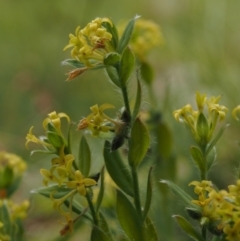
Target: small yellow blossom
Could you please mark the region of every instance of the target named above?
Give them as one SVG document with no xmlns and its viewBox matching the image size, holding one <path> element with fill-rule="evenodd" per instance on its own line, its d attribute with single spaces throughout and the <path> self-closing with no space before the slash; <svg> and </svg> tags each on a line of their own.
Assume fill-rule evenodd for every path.
<svg viewBox="0 0 240 241">
<path fill-rule="evenodd" d="M 76 189 L 80 195 L 85 196 L 86 194 L 86 187 L 92 186 L 97 184 L 98 183 L 94 180 L 90 178 L 84 178 L 80 171 L 78 169 L 75 173 L 75 179 L 74 181 L 70 181 L 66 183 L 69 188 Z"/>
<path fill-rule="evenodd" d="M 197 90 L 196 95 L 196 101 L 198 108 L 199 111 L 202 112 L 204 108 L 204 106 L 206 102 L 207 99 L 206 94 L 200 94 Z"/>
<path fill-rule="evenodd" d="M 239 121 L 239 117 L 238 119 L 237 115 L 240 111 L 240 105 L 239 105 L 233 109 L 232 114 L 233 118 L 238 121 Z"/>
<path fill-rule="evenodd" d="M 43 125 L 44 129 L 47 129 L 47 125 L 50 123 L 52 123 L 57 130 L 61 130 L 61 120 L 59 119 L 63 118 L 66 118 L 68 122 L 69 123 L 70 123 L 70 119 L 69 116 L 64 113 L 58 113 L 57 115 L 56 111 L 54 111 L 48 114 L 49 117 L 45 119 L 44 118 Z"/>
<path fill-rule="evenodd" d="M 223 230 L 226 235 L 226 239 L 230 241 L 239 241 L 240 239 L 240 219 L 231 226 L 232 225 L 228 224 L 226 225 Z"/>
<path fill-rule="evenodd" d="M 78 126 L 78 130 L 82 130 L 86 129 L 90 130 L 91 134 L 94 136 L 100 136 L 112 138 L 114 135 L 114 130 L 123 124 L 121 122 L 113 119 L 107 116 L 103 111 L 107 109 L 114 108 L 114 106 L 110 104 L 104 104 L 99 107 L 98 105 L 95 105 L 90 108 L 92 112 L 92 113 L 85 118 L 81 120 Z M 103 134 L 106 133 L 106 135 Z"/>
<path fill-rule="evenodd" d="M 28 144 L 31 142 L 44 146 L 52 148 L 53 146 L 49 143 L 42 140 L 38 138 L 34 135 L 32 134 L 33 126 L 32 126 L 29 131 L 29 132 L 26 137 L 26 141 L 25 145 L 28 149 Z"/>
<path fill-rule="evenodd" d="M 53 173 L 55 169 L 55 167 L 54 167 L 49 170 L 51 171 L 49 171 L 45 169 L 40 169 L 40 172 L 43 177 L 44 177 L 43 182 L 44 185 L 47 186 L 48 186 L 49 181 L 50 182 L 53 182 L 58 183 L 59 186 L 61 184 L 59 178 L 56 177 Z"/>
<path fill-rule="evenodd" d="M 145 60 L 146 56 L 151 50 L 157 46 L 162 45 L 164 42 L 160 27 L 159 25 L 154 22 L 150 20 L 147 20 L 140 18 L 136 20 L 134 27 L 133 33 L 129 44 L 133 51 L 140 60 L 143 61 Z M 122 25 L 118 27 L 121 36 L 122 33 L 125 26 Z"/>
</svg>

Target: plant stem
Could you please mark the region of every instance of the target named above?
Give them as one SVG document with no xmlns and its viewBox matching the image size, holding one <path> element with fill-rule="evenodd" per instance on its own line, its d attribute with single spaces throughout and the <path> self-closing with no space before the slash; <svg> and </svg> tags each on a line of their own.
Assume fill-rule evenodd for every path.
<svg viewBox="0 0 240 241">
<path fill-rule="evenodd" d="M 88 191 L 87 190 L 86 197 L 87 201 L 92 215 L 93 221 L 96 226 L 98 226 L 98 221 L 94 207 Z"/>
</svg>

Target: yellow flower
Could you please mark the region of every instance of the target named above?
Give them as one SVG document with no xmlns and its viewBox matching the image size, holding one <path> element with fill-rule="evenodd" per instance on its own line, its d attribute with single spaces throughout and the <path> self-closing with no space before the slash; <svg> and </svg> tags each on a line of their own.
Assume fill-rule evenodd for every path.
<svg viewBox="0 0 240 241">
<path fill-rule="evenodd" d="M 61 120 L 59 119 L 64 118 L 66 118 L 69 124 L 70 122 L 70 118 L 64 113 L 58 113 L 57 115 L 56 111 L 54 111 L 48 114 L 49 117 L 45 119 L 44 118 L 43 125 L 44 129 L 48 129 L 46 128 L 49 123 L 52 123 L 56 129 L 60 131 L 61 129 Z"/>
<path fill-rule="evenodd" d="M 239 121 L 239 117 L 238 119 L 237 115 L 240 111 L 240 105 L 239 105 L 233 109 L 232 114 L 233 118 L 238 121 Z"/>
<path fill-rule="evenodd" d="M 147 20 L 140 18 L 135 22 L 133 33 L 129 44 L 133 51 L 137 56 L 140 60 L 145 61 L 143 60 L 147 57 L 146 56 L 151 50 L 157 46 L 162 45 L 164 42 L 160 27 L 159 25 L 154 22 L 150 20 Z M 121 36 L 125 27 L 125 25 L 124 27 L 123 25 L 118 28 Z"/>
<path fill-rule="evenodd" d="M 32 126 L 29 131 L 29 132 L 26 137 L 26 141 L 25 145 L 28 149 L 28 144 L 31 142 L 47 147 L 52 148 L 54 147 L 49 143 L 42 140 L 38 138 L 32 134 L 33 126 Z"/>
<path fill-rule="evenodd" d="M 206 94 L 200 94 L 197 90 L 196 95 L 196 101 L 198 108 L 199 111 L 202 112 L 207 99 Z"/>
<path fill-rule="evenodd" d="M 70 181 L 66 183 L 69 188 L 76 189 L 80 195 L 85 196 L 86 194 L 86 187 L 92 186 L 97 184 L 98 183 L 94 180 L 89 178 L 84 178 L 80 171 L 78 169 L 75 173 L 75 179 L 74 181 Z"/>
<path fill-rule="evenodd" d="M 81 73 L 91 67 L 93 67 L 99 64 L 103 64 L 103 60 L 107 53 L 113 50 L 110 43 L 112 36 L 107 30 L 107 29 L 103 27 L 103 23 L 107 22 L 112 26 L 112 22 L 107 18 L 97 18 L 89 23 L 88 23 L 86 27 L 81 30 L 79 25 L 75 32 L 75 36 L 72 34 L 69 35 L 70 39 L 69 44 L 63 49 L 65 50 L 72 47 L 71 54 L 72 58 L 76 59 L 86 66 L 78 69 L 78 71 L 74 70 L 69 73 L 69 78 L 70 80 L 74 78 Z"/>
<path fill-rule="evenodd" d="M 114 135 L 114 130 L 116 129 L 123 124 L 122 122 L 115 120 L 107 116 L 103 111 L 107 109 L 114 108 L 114 106 L 110 104 L 104 104 L 99 107 L 98 105 L 91 106 L 90 108 L 92 112 L 92 113 L 85 118 L 81 120 L 78 126 L 78 130 L 88 129 L 91 133 L 93 136 L 97 136 L 107 138 L 112 138 Z"/>
<path fill-rule="evenodd" d="M 55 169 L 55 167 L 54 167 L 49 170 L 51 171 L 49 171 L 45 169 L 40 169 L 40 172 L 43 177 L 44 177 L 43 182 L 44 185 L 47 186 L 48 186 L 49 181 L 50 182 L 54 182 L 59 184 L 57 185 L 60 185 L 60 181 L 53 173 Z"/>
<path fill-rule="evenodd" d="M 223 230 L 226 235 L 226 239 L 230 241 L 239 241 L 240 239 L 240 218 L 238 221 L 233 224 L 233 226 L 232 226 L 229 224 L 226 225 Z"/>
</svg>

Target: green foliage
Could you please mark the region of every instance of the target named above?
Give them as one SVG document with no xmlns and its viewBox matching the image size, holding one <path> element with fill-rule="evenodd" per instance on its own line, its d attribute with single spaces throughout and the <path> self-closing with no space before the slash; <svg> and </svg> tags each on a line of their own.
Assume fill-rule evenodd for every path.
<svg viewBox="0 0 240 241">
<path fill-rule="evenodd" d="M 110 143 L 106 141 L 105 143 L 104 150 L 104 157 L 106 168 L 114 182 L 121 188 L 121 190 L 128 194 L 128 195 L 133 196 L 132 180 L 129 167 L 123 161 L 120 155 L 117 151 L 111 152 L 110 151 Z"/>
<path fill-rule="evenodd" d="M 131 241 L 132 240 L 137 240 L 142 241 L 143 239 L 142 229 L 141 222 L 137 213 L 130 201 L 128 199 L 121 191 L 117 190 L 117 191 L 116 212 L 121 226 Z"/>
<path fill-rule="evenodd" d="M 91 154 L 89 146 L 86 139 L 84 135 L 82 135 L 80 142 L 79 148 L 78 161 L 78 166 L 80 170 L 85 177 L 88 177 L 89 175 L 91 164 Z"/>
<path fill-rule="evenodd" d="M 132 127 L 130 140 L 129 149 L 129 155 L 128 157 L 129 165 L 137 167 L 143 159 L 145 156 L 149 147 L 150 141 L 150 139 L 148 131 L 146 127 L 141 121 L 138 117 L 134 122 Z"/>
</svg>

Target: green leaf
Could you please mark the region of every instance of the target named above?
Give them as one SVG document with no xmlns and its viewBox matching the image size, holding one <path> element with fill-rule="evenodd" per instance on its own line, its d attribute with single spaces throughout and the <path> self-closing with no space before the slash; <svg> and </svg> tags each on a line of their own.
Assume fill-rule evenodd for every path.
<svg viewBox="0 0 240 241">
<path fill-rule="evenodd" d="M 99 227 L 95 226 L 94 226 L 91 233 L 91 241 L 111 241 L 111 240 Z"/>
<path fill-rule="evenodd" d="M 80 170 L 83 175 L 83 176 L 88 177 L 89 175 L 91 164 L 91 154 L 89 146 L 86 139 L 84 135 L 83 135 L 80 141 L 79 147 L 78 160 L 78 166 Z"/>
<path fill-rule="evenodd" d="M 217 142 L 220 138 L 225 130 L 229 125 L 228 123 L 227 125 L 223 126 L 219 131 L 215 138 L 213 140 L 209 145 L 207 148 L 206 153 L 207 156 L 209 153 L 216 144 Z"/>
<path fill-rule="evenodd" d="M 132 51 L 127 47 L 124 51 L 122 55 L 121 61 L 120 64 L 120 72 L 119 70 L 120 79 L 121 83 L 124 83 L 124 85 L 127 83 L 130 77 L 135 66 L 135 57 Z"/>
<path fill-rule="evenodd" d="M 63 186 L 60 187 L 56 184 L 54 184 L 47 187 L 42 187 L 35 189 L 32 190 L 31 193 L 37 193 L 42 195 L 48 198 L 50 198 L 51 194 L 55 199 L 61 198 L 66 195 L 73 190 Z"/>
<path fill-rule="evenodd" d="M 121 56 L 117 53 L 115 52 L 111 52 L 107 54 L 104 59 L 104 64 L 107 65 L 113 65 L 117 63 L 119 61 L 120 61 Z"/>
<path fill-rule="evenodd" d="M 85 65 L 77 60 L 75 59 L 67 59 L 61 62 L 62 65 L 69 65 L 76 68 L 80 68 L 85 67 Z"/>
<path fill-rule="evenodd" d="M 209 125 L 207 120 L 204 114 L 203 115 L 202 111 L 198 117 L 196 126 L 197 132 L 203 143 L 204 145 L 207 141 L 207 137 L 209 133 Z"/>
<path fill-rule="evenodd" d="M 62 137 L 59 135 L 57 133 L 48 131 L 47 134 L 48 141 L 56 148 L 59 148 L 63 146 L 64 145 L 64 141 Z"/>
<path fill-rule="evenodd" d="M 109 240 L 113 241 L 112 240 L 112 238 L 110 230 L 107 222 L 102 212 L 99 212 L 99 225 L 102 231 L 108 236 Z"/>
<path fill-rule="evenodd" d="M 104 22 L 102 25 L 108 30 L 106 31 L 112 34 L 112 38 L 110 42 L 114 49 L 117 49 L 118 43 L 118 32 L 115 25 L 114 24 L 112 25 L 108 22 Z"/>
<path fill-rule="evenodd" d="M 174 215 L 173 217 L 176 219 L 180 227 L 193 239 L 197 241 L 205 241 L 204 237 L 203 239 L 201 235 L 201 234 L 198 233 L 194 228 L 186 219 L 179 215 Z"/>
<path fill-rule="evenodd" d="M 5 167 L 5 169 L 3 165 L 3 171 L 1 171 L 0 180 L 0 189 L 3 188 L 8 188 L 8 186 L 12 183 L 14 179 L 14 175 L 13 168 L 12 168 L 8 166 Z"/>
<path fill-rule="evenodd" d="M 162 122 L 157 123 L 156 129 L 157 145 L 160 156 L 166 159 L 170 158 L 170 157 L 172 153 L 173 139 L 172 134 L 167 124 L 161 121 Z"/>
<path fill-rule="evenodd" d="M 190 207 L 197 209 L 197 210 L 201 210 L 200 207 L 192 203 L 193 198 L 190 196 L 183 190 L 177 185 L 170 181 L 166 180 L 162 180 L 159 182 L 167 184 L 169 188 L 170 188 L 173 193 L 183 200 L 186 204 L 187 205 Z"/>
<path fill-rule="evenodd" d="M 155 227 L 154 223 L 153 223 L 149 217 L 147 217 L 145 223 L 145 229 L 144 227 L 145 237 L 147 238 L 144 238 L 148 241 L 157 241 L 159 240 Z"/>
<path fill-rule="evenodd" d="M 10 208 L 8 204 L 7 200 L 2 200 L 1 199 L 2 203 L 0 207 L 0 221 L 4 223 L 4 225 L 5 226 L 1 227 L 1 232 L 4 232 L 10 235 L 11 235 L 12 231 L 12 221 L 10 216 L 9 209 Z"/>
<path fill-rule="evenodd" d="M 154 73 L 152 68 L 148 63 L 144 62 L 142 62 L 140 68 L 142 80 L 148 85 L 151 85 L 154 79 Z"/>
<path fill-rule="evenodd" d="M 146 218 L 151 205 L 152 195 L 152 182 L 151 178 L 152 166 L 149 171 L 148 177 L 147 188 L 146 199 L 144 209 L 143 216 L 143 220 L 145 220 L 145 218 Z"/>
<path fill-rule="evenodd" d="M 108 76 L 114 85 L 115 85 L 120 88 L 121 87 L 119 79 L 119 75 L 116 68 L 112 66 L 106 66 L 106 71 L 108 75 Z"/>
<path fill-rule="evenodd" d="M 143 159 L 145 156 L 149 147 L 150 143 L 150 137 L 148 131 L 146 127 L 141 121 L 138 117 L 134 122 L 132 127 L 130 140 L 129 149 L 129 153 L 128 158 L 130 166 L 134 166 L 137 167 Z"/>
<path fill-rule="evenodd" d="M 134 121 L 137 116 L 138 116 L 141 105 L 142 99 L 142 89 L 140 81 L 138 77 L 138 74 L 137 77 L 137 91 L 135 103 L 134 108 L 132 115 L 132 118 Z"/>
<path fill-rule="evenodd" d="M 141 241 L 143 240 L 142 231 L 141 220 L 140 222 L 139 216 L 134 208 L 132 204 L 128 199 L 121 191 L 117 190 L 117 191 L 116 211 L 118 219 L 121 226 L 131 241 L 132 240 Z"/>
<path fill-rule="evenodd" d="M 199 148 L 195 146 L 191 146 L 190 148 L 190 152 L 193 159 L 198 168 L 199 168 L 200 172 L 201 173 L 205 172 L 205 167 L 204 158 L 202 153 L 200 149 L 199 151 Z"/>
<path fill-rule="evenodd" d="M 124 192 L 133 197 L 134 194 L 133 189 L 131 174 L 129 167 L 124 163 L 118 152 L 119 151 L 110 152 L 111 146 L 111 144 L 107 141 L 105 142 L 104 151 L 104 158 L 107 170 L 109 174 L 118 187 L 122 189 Z"/>
<path fill-rule="evenodd" d="M 140 17 L 138 16 L 135 17 L 129 21 L 123 33 L 119 42 L 118 48 L 118 52 L 121 54 L 127 46 L 128 45 L 131 38 L 134 27 L 135 21 Z"/>
<path fill-rule="evenodd" d="M 101 171 L 100 178 L 101 176 L 100 188 L 97 199 L 96 206 L 96 213 L 97 213 L 99 209 L 103 199 L 105 186 L 104 183 L 104 178 L 105 174 L 104 176 L 105 171 L 104 170 L 104 166 Z"/>
<path fill-rule="evenodd" d="M 216 161 L 217 155 L 216 148 L 215 145 L 209 153 L 208 152 L 207 161 L 207 170 L 209 170 Z"/>
</svg>

